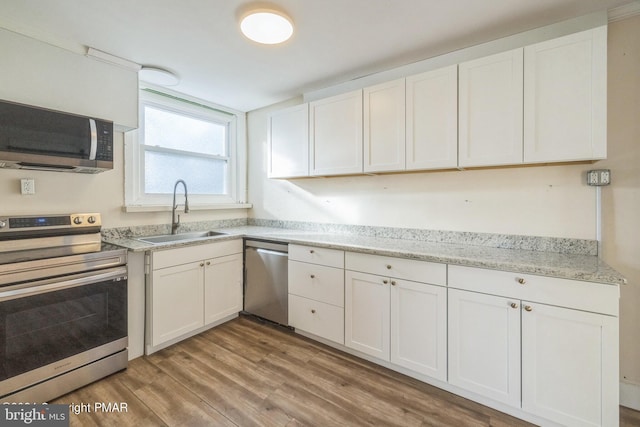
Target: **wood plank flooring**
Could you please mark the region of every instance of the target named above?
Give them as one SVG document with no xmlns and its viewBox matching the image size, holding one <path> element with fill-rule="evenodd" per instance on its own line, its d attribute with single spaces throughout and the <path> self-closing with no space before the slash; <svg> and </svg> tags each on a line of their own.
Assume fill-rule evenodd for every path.
<svg viewBox="0 0 640 427">
<path fill-rule="evenodd" d="M 520 420 L 294 334 L 286 330 L 259 322 L 249 317 L 241 317 L 152 355 L 131 361 L 128 369 L 57 399 L 50 403 L 85 404 L 79 414 L 70 413 L 71 426 L 366 426 L 491 426 L 514 427 L 532 425 Z M 127 404 L 127 412 L 95 411 L 95 402 L 122 402 Z M 640 413 L 622 408 L 621 427 L 640 426 Z"/>
</svg>

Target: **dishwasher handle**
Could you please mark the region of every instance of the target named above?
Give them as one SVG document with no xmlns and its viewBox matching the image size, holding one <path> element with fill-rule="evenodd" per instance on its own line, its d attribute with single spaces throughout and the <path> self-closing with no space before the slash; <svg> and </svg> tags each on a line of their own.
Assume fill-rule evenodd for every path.
<svg viewBox="0 0 640 427">
<path fill-rule="evenodd" d="M 264 254 L 279 256 L 288 257 L 288 253 L 286 252 L 277 251 L 268 249 L 258 248 L 250 248 L 256 250 L 256 252 Z"/>
<path fill-rule="evenodd" d="M 261 249 L 270 250 L 275 252 L 288 253 L 288 244 L 283 242 L 271 241 L 251 240 L 247 239 L 244 244 L 246 249 Z"/>
</svg>

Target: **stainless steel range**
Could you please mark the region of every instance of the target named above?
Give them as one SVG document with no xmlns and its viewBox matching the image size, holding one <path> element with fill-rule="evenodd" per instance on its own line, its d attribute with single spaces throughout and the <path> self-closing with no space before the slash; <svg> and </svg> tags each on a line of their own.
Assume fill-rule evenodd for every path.
<svg viewBox="0 0 640 427">
<path fill-rule="evenodd" d="M 126 368 L 128 359 L 127 314 L 127 283 L 126 250 L 100 243 L 101 216 L 95 213 L 88 214 L 0 217 L 0 402 L 45 402 L 110 374 Z"/>
</svg>

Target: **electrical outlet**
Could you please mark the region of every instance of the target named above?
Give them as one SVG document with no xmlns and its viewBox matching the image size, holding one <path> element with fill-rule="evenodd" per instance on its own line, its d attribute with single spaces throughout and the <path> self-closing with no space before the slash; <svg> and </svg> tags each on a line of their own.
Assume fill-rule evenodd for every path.
<svg viewBox="0 0 640 427">
<path fill-rule="evenodd" d="M 24 195 L 34 195 L 35 193 L 35 180 L 33 179 L 21 179 L 21 194 Z"/>
<path fill-rule="evenodd" d="M 605 186 L 611 184 L 611 174 L 610 170 L 606 169 L 599 170 L 592 170 L 587 172 L 587 184 L 591 186 Z"/>
</svg>

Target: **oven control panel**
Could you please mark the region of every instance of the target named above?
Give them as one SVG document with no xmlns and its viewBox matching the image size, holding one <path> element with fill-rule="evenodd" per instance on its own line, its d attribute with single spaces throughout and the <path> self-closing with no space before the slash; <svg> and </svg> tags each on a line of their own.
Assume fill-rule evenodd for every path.
<svg viewBox="0 0 640 427">
<path fill-rule="evenodd" d="M 83 213 L 81 214 L 46 215 L 28 216 L 0 217 L 0 233 L 25 231 L 46 230 L 68 230 L 82 228 L 92 228 L 101 227 L 101 218 L 99 213 Z"/>
</svg>

